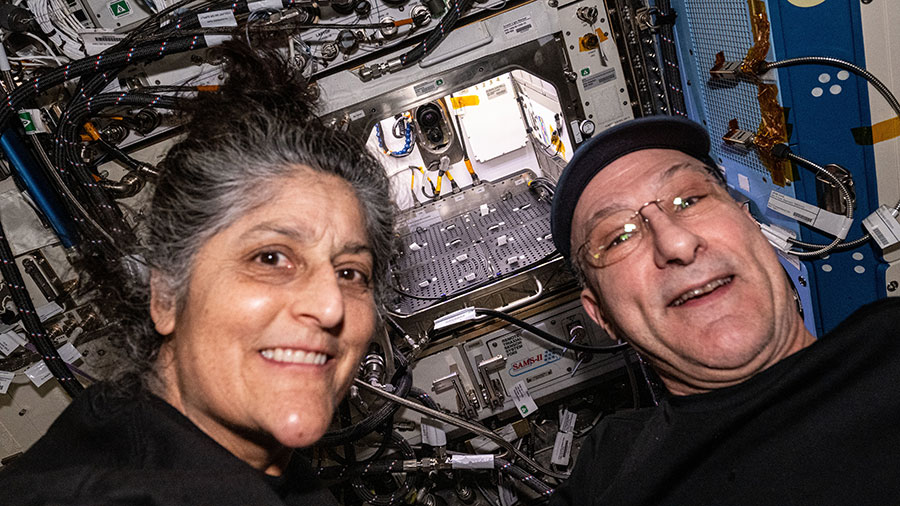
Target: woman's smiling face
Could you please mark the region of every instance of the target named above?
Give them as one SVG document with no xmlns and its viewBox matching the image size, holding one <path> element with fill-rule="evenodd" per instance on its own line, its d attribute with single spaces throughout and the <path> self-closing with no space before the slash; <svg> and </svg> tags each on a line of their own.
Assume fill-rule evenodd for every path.
<svg viewBox="0 0 900 506">
<path fill-rule="evenodd" d="M 358 363 L 376 327 L 377 316 L 372 284 L 373 260 L 360 203 L 350 186 L 337 176 L 302 170 L 295 176 L 280 181 L 278 190 L 271 198 L 209 239 L 195 255 L 186 298 L 179 310 L 154 288 L 151 311 L 157 331 L 169 337 L 156 362 L 162 385 L 161 396 L 232 453 L 258 468 L 269 469 L 271 450 L 309 446 L 325 433 L 334 411 L 357 370 Z"/>
</svg>

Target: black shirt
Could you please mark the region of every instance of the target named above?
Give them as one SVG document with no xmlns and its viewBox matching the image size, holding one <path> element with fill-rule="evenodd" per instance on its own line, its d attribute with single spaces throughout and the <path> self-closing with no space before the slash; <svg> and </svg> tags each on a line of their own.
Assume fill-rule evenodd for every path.
<svg viewBox="0 0 900 506">
<path fill-rule="evenodd" d="M 819 341 L 736 386 L 695 395 L 670 397 L 655 408 L 624 412 L 609 417 L 597 426 L 584 444 L 571 477 L 551 498 L 551 505 L 765 505 L 900 504 L 900 299 L 886 299 L 862 308 Z"/>
<path fill-rule="evenodd" d="M 157 397 L 134 390 L 124 394 L 108 385 L 100 384 L 87 389 L 59 417 L 44 436 L 23 455 L 0 472 L 0 502 L 3 506 L 36 505 L 313 505 L 332 506 L 337 504 L 330 492 L 322 488 L 305 461 L 295 455 L 282 478 L 272 479 L 236 457 L 203 432 L 173 407 Z"/>
</svg>

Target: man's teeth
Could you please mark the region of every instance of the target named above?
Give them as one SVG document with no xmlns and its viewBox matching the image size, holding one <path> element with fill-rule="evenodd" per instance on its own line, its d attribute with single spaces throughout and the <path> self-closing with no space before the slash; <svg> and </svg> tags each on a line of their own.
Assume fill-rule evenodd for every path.
<svg viewBox="0 0 900 506">
<path fill-rule="evenodd" d="M 306 364 L 319 365 L 323 364 L 327 361 L 328 356 L 324 354 L 316 352 L 308 352 L 301 350 L 285 348 L 275 348 L 271 349 L 265 349 L 260 352 L 263 357 L 276 362 L 302 364 Z"/>
<path fill-rule="evenodd" d="M 674 306 L 679 306 L 689 300 L 711 292 L 717 288 L 726 285 L 732 281 L 732 277 L 728 277 L 719 279 L 710 282 L 703 286 L 685 293 L 675 300 L 672 304 Z"/>
</svg>

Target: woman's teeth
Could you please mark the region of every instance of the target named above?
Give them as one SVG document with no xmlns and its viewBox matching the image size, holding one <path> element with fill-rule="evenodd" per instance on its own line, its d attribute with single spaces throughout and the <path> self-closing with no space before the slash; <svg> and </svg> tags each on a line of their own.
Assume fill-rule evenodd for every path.
<svg viewBox="0 0 900 506">
<path fill-rule="evenodd" d="M 685 293 L 675 300 L 671 305 L 674 306 L 679 306 L 691 299 L 704 295 L 711 292 L 717 288 L 726 285 L 732 281 L 733 277 L 729 276 L 730 277 L 723 278 L 709 282 L 703 286 Z"/>
<path fill-rule="evenodd" d="M 263 357 L 276 362 L 302 364 L 306 364 L 319 365 L 323 364 L 327 361 L 328 356 L 324 354 L 316 352 L 308 352 L 301 350 L 285 348 L 275 348 L 271 349 L 265 349 L 260 352 Z"/>
</svg>

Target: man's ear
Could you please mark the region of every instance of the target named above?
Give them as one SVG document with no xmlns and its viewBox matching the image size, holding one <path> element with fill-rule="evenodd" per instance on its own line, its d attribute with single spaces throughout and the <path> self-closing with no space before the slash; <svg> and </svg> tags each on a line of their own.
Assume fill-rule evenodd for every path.
<svg viewBox="0 0 900 506">
<path fill-rule="evenodd" d="M 599 303 L 598 296 L 587 286 L 582 289 L 581 296 L 582 305 L 590 318 L 596 323 L 602 327 L 613 340 L 618 340 L 620 336 L 615 335 L 614 326 L 609 324 Z"/>
<path fill-rule="evenodd" d="M 151 292 L 150 303 L 150 314 L 157 332 L 164 336 L 168 336 L 174 332 L 176 319 L 176 312 L 174 300 L 168 285 L 156 271 L 151 272 L 150 285 Z"/>
</svg>

